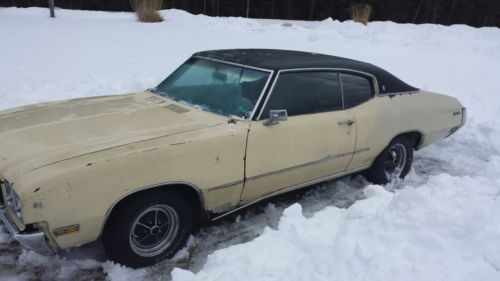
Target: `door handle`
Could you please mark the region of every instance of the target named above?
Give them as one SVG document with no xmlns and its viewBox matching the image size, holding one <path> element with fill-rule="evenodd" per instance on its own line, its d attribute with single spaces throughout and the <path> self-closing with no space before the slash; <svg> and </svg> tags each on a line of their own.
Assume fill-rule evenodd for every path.
<svg viewBox="0 0 500 281">
<path fill-rule="evenodd" d="M 340 121 L 339 120 L 338 125 L 343 125 L 352 126 L 354 123 L 354 121 L 349 119 L 349 120 Z"/>
</svg>

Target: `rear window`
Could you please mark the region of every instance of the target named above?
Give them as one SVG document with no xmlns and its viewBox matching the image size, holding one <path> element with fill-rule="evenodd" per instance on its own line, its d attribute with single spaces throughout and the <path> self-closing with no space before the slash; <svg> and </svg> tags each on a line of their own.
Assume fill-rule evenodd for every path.
<svg viewBox="0 0 500 281">
<path fill-rule="evenodd" d="M 351 74 L 345 73 L 341 73 L 341 78 L 343 91 L 344 101 L 344 108 L 346 109 L 351 108 L 365 102 L 370 99 L 373 95 L 373 90 L 371 81 L 367 78 L 362 76 Z"/>
</svg>

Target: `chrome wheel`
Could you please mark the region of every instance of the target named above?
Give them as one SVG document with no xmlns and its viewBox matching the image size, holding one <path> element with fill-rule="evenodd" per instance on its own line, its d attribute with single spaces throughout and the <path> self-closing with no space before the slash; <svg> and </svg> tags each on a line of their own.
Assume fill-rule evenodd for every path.
<svg viewBox="0 0 500 281">
<path fill-rule="evenodd" d="M 160 204 L 149 207 L 137 216 L 132 225 L 129 236 L 129 242 L 132 249 L 137 255 L 144 257 L 153 257 L 159 255 L 169 247 L 173 242 L 179 230 L 179 218 L 177 213 L 171 206 Z"/>
<path fill-rule="evenodd" d="M 395 143 L 389 148 L 387 156 L 384 163 L 384 167 L 385 173 L 388 179 L 395 178 L 400 178 L 405 167 L 407 159 L 407 153 L 406 148 L 403 144 L 399 143 Z"/>
</svg>

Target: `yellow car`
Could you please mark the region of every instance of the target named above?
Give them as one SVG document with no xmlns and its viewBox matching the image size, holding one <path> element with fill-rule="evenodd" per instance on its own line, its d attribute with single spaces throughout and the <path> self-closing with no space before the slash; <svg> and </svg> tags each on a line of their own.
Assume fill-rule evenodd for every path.
<svg viewBox="0 0 500 281">
<path fill-rule="evenodd" d="M 313 184 L 361 171 L 369 181 L 380 184 L 405 176 L 411 167 L 413 152 L 456 132 L 465 122 L 465 109 L 456 98 L 415 89 L 379 67 L 350 59 L 305 52 L 259 49 L 236 49 L 197 52 L 155 88 L 140 93 L 86 98 L 33 105 L 0 112 L 0 177 L 1 181 L 0 218 L 16 240 L 26 247 L 43 254 L 53 254 L 60 250 L 91 242 L 100 238 L 110 259 L 130 267 L 143 267 L 172 256 L 183 247 L 196 225 L 219 218 L 266 198 Z"/>
</svg>

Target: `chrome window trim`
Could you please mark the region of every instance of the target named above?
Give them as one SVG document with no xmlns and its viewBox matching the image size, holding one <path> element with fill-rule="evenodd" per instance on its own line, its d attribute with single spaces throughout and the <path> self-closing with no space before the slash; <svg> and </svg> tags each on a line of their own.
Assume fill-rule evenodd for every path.
<svg viewBox="0 0 500 281">
<path fill-rule="evenodd" d="M 276 85 L 276 81 L 277 82 L 282 71 L 283 70 L 279 70 L 277 73 L 275 78 L 274 79 L 270 89 L 269 90 L 268 94 L 265 99 L 258 116 L 257 115 L 256 121 L 259 121 L 264 110 L 268 102 L 269 98 L 272 94 Z"/>
<path fill-rule="evenodd" d="M 355 73 L 363 75 L 371 78 L 374 92 L 374 96 L 379 96 L 378 82 L 375 76 L 369 73 L 364 72 L 356 70 L 349 69 L 343 68 L 296 68 L 294 69 L 283 69 L 278 71 L 271 87 L 262 107 L 256 120 L 259 121 L 271 95 L 273 93 L 275 85 L 278 80 L 281 73 L 292 72 L 303 72 L 303 71 L 307 72 L 312 71 L 310 72 L 317 71 L 327 71 L 338 72 L 340 77 L 341 72 L 348 73 Z M 343 90 L 341 87 L 342 98 L 343 100 Z"/>
<path fill-rule="evenodd" d="M 375 88 L 374 87 L 374 92 L 372 92 L 372 96 L 368 99 L 360 103 L 355 105 L 348 108 L 346 108 L 344 102 L 343 105 L 343 110 L 349 109 L 360 106 L 368 102 L 374 98 L 377 94 L 377 92 L 375 92 Z M 339 81 L 341 81 L 342 97 L 344 100 L 344 92 L 342 83 L 342 79 Z M 342 74 L 348 74 L 345 72 L 339 72 L 339 76 L 342 77 Z M 372 83 L 372 86 L 377 87 L 377 85 Z M 352 76 L 356 76 L 360 77 L 359 75 L 350 75 Z M 363 78 L 368 78 L 366 77 L 361 77 Z"/>
<path fill-rule="evenodd" d="M 269 76 L 257 100 L 248 120 L 253 120 L 254 117 L 261 101 L 268 87 L 273 75 L 274 71 L 272 71 Z"/>
<path fill-rule="evenodd" d="M 422 90 L 418 89 L 414 91 L 395 92 L 379 94 L 379 96 L 388 96 L 399 95 L 410 94 L 417 93 L 421 91 Z"/>
<path fill-rule="evenodd" d="M 344 111 L 345 107 L 344 94 L 342 80 L 342 76 L 340 72 L 337 72 L 338 76 L 339 83 L 340 85 L 340 89 L 342 100 L 342 108 Z"/>
<path fill-rule="evenodd" d="M 263 95 L 264 95 L 273 76 L 274 72 L 274 70 L 267 69 L 255 67 L 247 65 L 221 60 L 211 58 L 202 56 L 193 56 L 191 57 L 195 58 L 211 61 L 230 65 L 237 66 L 244 68 L 256 70 L 266 72 L 270 73 L 269 74 L 268 78 L 261 92 L 249 117 L 244 120 L 253 120 L 259 105 L 262 99 Z"/>
<path fill-rule="evenodd" d="M 350 156 L 369 151 L 371 147 L 355 150 L 352 152 L 347 152 L 334 155 L 327 155 L 321 159 L 305 163 L 292 166 L 278 170 L 261 174 L 251 177 L 246 178 L 245 181 L 253 181 L 261 178 L 278 174 L 309 166 L 326 162 L 344 157 L 346 157 Z"/>
<path fill-rule="evenodd" d="M 196 55 L 197 56 L 192 56 L 192 58 L 197 58 L 212 61 L 226 64 L 231 65 L 247 68 L 272 73 L 274 72 L 274 70 L 261 68 L 251 66 L 237 63 L 212 58 Z"/>
</svg>

